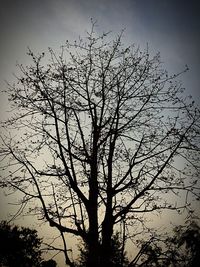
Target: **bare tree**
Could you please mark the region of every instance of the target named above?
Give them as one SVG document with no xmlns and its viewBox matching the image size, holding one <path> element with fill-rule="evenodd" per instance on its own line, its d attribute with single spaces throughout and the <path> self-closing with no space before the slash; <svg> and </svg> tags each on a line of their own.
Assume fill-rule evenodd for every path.
<svg viewBox="0 0 200 267">
<path fill-rule="evenodd" d="M 189 208 L 189 199 L 192 195 L 198 198 L 198 188 L 197 177 L 199 170 L 199 149 L 198 145 L 199 131 L 199 111 L 191 100 L 185 97 L 182 86 L 177 80 L 181 73 L 171 76 L 163 69 L 159 54 L 151 56 L 147 48 L 142 51 L 133 45 L 125 48 L 122 43 L 122 33 L 113 41 L 108 41 L 109 34 L 96 35 L 93 24 L 91 32 L 87 33 L 87 37 L 72 44 L 66 42 L 58 55 L 49 49 L 50 61 L 42 63 L 46 54 L 36 55 L 29 51 L 33 64 L 28 66 L 19 65 L 20 73 L 17 78 L 17 83 L 9 86 L 8 93 L 14 110 L 10 119 L 3 123 L 7 133 L 2 137 L 2 147 L 1 151 L 4 173 L 9 172 L 3 176 L 1 185 L 22 193 L 21 212 L 27 204 L 33 212 L 59 231 L 63 242 L 63 250 L 67 266 L 74 266 L 73 261 L 70 257 L 67 236 L 72 235 L 81 239 L 89 246 L 88 266 L 109 266 L 112 231 L 124 222 L 127 236 L 136 231 L 140 224 L 144 227 L 145 223 L 143 219 L 144 214 L 169 209 Z M 172 195 L 177 196 L 182 191 L 186 196 L 180 207 L 176 204 Z"/>
</svg>

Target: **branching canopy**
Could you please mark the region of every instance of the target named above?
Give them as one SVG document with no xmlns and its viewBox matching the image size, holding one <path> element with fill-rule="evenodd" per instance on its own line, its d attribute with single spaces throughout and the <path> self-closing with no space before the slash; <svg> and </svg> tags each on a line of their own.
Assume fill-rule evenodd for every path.
<svg viewBox="0 0 200 267">
<path fill-rule="evenodd" d="M 167 209 L 190 208 L 188 199 L 193 195 L 198 198 L 199 148 L 199 109 L 194 107 L 194 102 L 184 95 L 182 85 L 178 80 L 181 73 L 171 76 L 163 69 L 159 53 L 152 57 L 147 48 L 143 51 L 133 45 L 125 48 L 122 43 L 122 33 L 113 41 L 108 41 L 109 34 L 96 35 L 93 28 L 86 38 L 72 44 L 66 42 L 58 55 L 49 49 L 50 60 L 45 62 L 45 54 L 35 55 L 29 50 L 28 54 L 32 60 L 32 64 L 28 66 L 19 65 L 21 73 L 17 78 L 16 84 L 9 86 L 8 93 L 13 109 L 11 118 L 2 124 L 7 133 L 2 136 L 2 146 L 1 153 L 4 170 L 1 185 L 22 193 L 21 210 L 29 203 L 30 210 L 58 229 L 63 240 L 66 263 L 73 266 L 67 252 L 66 233 L 81 237 L 86 243 L 102 245 L 108 244 L 113 232 L 114 227 L 122 222 L 126 223 L 127 229 L 144 222 L 142 216 L 149 212 Z M 181 194 L 187 197 L 178 207 L 172 195 Z"/>
</svg>

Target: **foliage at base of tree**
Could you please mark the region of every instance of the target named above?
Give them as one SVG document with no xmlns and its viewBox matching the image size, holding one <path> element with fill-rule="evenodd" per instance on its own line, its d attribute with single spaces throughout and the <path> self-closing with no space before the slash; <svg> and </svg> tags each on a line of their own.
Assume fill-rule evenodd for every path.
<svg viewBox="0 0 200 267">
<path fill-rule="evenodd" d="M 111 264 L 109 267 L 172 267 L 198 267 L 200 260 L 200 227 L 196 222 L 192 221 L 193 222 L 189 222 L 185 225 L 176 226 L 173 231 L 173 235 L 169 236 L 169 233 L 162 237 L 153 237 L 147 241 L 141 240 L 137 242 L 140 244 L 140 250 L 133 260 L 128 259 L 126 251 L 124 251 L 123 243 L 120 237 L 120 233 L 118 232 L 113 235 L 112 239 L 112 243 Z M 82 246 L 80 249 L 80 256 L 78 261 L 74 267 L 86 267 L 88 258 L 88 250 L 87 246 Z"/>
<path fill-rule="evenodd" d="M 41 252 L 40 248 L 41 244 L 41 239 L 37 236 L 37 231 L 27 228 L 9 225 L 7 222 L 3 221 L 0 224 L 0 264 L 11 267 L 39 267 L 41 260 Z"/>
<path fill-rule="evenodd" d="M 37 231 L 26 227 L 20 227 L 13 225 L 11 225 L 5 221 L 1 221 L 0 224 L 0 266 L 15 267 L 56 267 L 56 263 L 54 260 L 42 261 L 42 254 L 41 249 L 42 239 L 38 237 Z"/>
<path fill-rule="evenodd" d="M 57 265 L 56 261 L 55 261 L 52 259 L 46 261 L 42 261 L 41 266 L 42 267 L 56 267 Z"/>
<path fill-rule="evenodd" d="M 110 267 L 123 267 L 128 266 L 128 259 L 125 251 L 124 250 L 124 244 L 120 237 L 120 233 L 118 232 L 117 232 L 112 236 L 111 243 L 110 262 Z M 84 244 L 84 245 L 80 247 L 80 257 L 77 263 L 76 262 L 76 267 L 83 267 L 87 266 L 88 258 L 89 253 L 87 244 Z M 99 248 L 100 250 L 102 249 L 100 248 Z"/>
<path fill-rule="evenodd" d="M 146 241 L 142 240 L 139 241 L 140 249 L 134 259 L 128 259 L 125 249 L 125 240 L 122 239 L 119 232 L 114 233 L 111 240 L 110 263 L 109 267 L 198 267 L 200 260 L 200 226 L 195 222 L 193 221 L 185 225 L 181 225 L 174 228 L 173 235 L 171 236 L 166 235 L 165 237 L 158 236 Z M 38 237 L 37 231 L 32 229 L 16 226 L 12 226 L 5 221 L 1 221 L 0 224 L 0 266 L 16 267 L 56 267 L 57 263 L 52 259 L 46 261 L 41 259 L 41 249 L 42 239 Z M 86 243 L 79 247 L 80 254 L 79 258 L 74 265 L 76 267 L 84 267 L 88 266 L 89 251 Z"/>
<path fill-rule="evenodd" d="M 136 258 L 127 266 L 132 267 L 198 267 L 200 260 L 200 228 L 196 222 L 192 222 L 188 225 L 180 226 L 175 227 L 173 236 L 168 236 L 165 238 L 153 238 L 147 242 L 142 241 L 141 248 Z"/>
</svg>

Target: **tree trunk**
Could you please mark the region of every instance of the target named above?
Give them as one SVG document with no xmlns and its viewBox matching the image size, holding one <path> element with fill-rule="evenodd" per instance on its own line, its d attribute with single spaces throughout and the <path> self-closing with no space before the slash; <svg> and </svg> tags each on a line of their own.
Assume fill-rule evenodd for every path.
<svg viewBox="0 0 200 267">
<path fill-rule="evenodd" d="M 88 250 L 89 248 L 88 258 L 87 267 L 93 267 L 95 266 L 100 267 L 99 256 L 99 248 L 98 231 L 98 227 L 97 212 L 95 212 L 95 208 L 91 206 L 91 210 L 89 218 L 89 225 L 90 223 L 88 238 Z"/>
<path fill-rule="evenodd" d="M 107 266 L 111 267 L 112 265 L 111 258 L 112 250 L 111 246 L 111 242 L 113 231 L 112 213 L 112 212 L 109 208 L 106 213 L 106 214 L 102 227 L 102 240 L 101 257 L 101 266 Z"/>
<path fill-rule="evenodd" d="M 100 267 L 99 256 L 99 243 L 98 222 L 98 183 L 97 179 L 98 173 L 97 168 L 98 170 L 97 163 L 97 152 L 98 150 L 97 145 L 99 134 L 95 125 L 94 127 L 93 144 L 93 148 L 91 166 L 91 173 L 89 183 L 89 204 L 88 208 L 89 222 L 88 244 L 89 252 L 87 266 L 88 267 Z"/>
</svg>

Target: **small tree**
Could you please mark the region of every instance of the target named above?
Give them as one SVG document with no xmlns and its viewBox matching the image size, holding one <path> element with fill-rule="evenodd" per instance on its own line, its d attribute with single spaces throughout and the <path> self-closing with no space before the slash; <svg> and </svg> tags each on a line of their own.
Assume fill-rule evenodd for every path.
<svg viewBox="0 0 200 267">
<path fill-rule="evenodd" d="M 180 261 L 178 262 L 182 263 L 178 266 L 191 267 L 197 267 L 199 266 L 200 258 L 200 228 L 198 224 L 194 222 L 191 222 L 190 224 L 185 227 L 178 227 L 174 229 L 175 234 L 174 238 L 171 239 L 171 242 L 177 244 L 177 248 L 180 252 Z"/>
<path fill-rule="evenodd" d="M 41 252 L 40 248 L 41 244 L 41 240 L 38 236 L 36 230 L 34 230 L 27 228 L 15 226 L 12 226 L 3 220 L 0 224 L 0 266 L 17 267 L 40 267 L 41 259 Z"/>
<path fill-rule="evenodd" d="M 62 239 L 66 265 L 75 266 L 69 255 L 68 235 L 81 238 L 88 246 L 88 267 L 110 266 L 111 244 L 113 232 L 123 221 L 126 225 L 127 237 L 138 233 L 145 224 L 144 215 L 165 209 L 178 210 L 182 208 L 190 209 L 188 198 L 192 196 L 198 197 L 198 184 L 197 177 L 199 170 L 199 111 L 191 100 L 185 97 L 181 84 L 177 81 L 179 74 L 171 76 L 163 69 L 159 54 L 151 57 L 148 48 L 142 51 L 134 46 L 123 47 L 121 34 L 113 41 L 106 41 L 109 34 L 96 35 L 93 28 L 84 40 L 62 46 L 61 52 L 58 56 L 50 49 L 50 60 L 46 65 L 41 62 L 46 54 L 34 55 L 30 50 L 28 54 L 32 60 L 32 65 L 26 67 L 19 65 L 21 73 L 17 79 L 17 83 L 8 87 L 9 99 L 15 111 L 10 119 L 3 123 L 7 133 L 2 138 L 1 156 L 5 163 L 5 173 L 10 168 L 10 172 L 4 175 L 1 185 L 15 191 L 19 191 L 23 195 L 21 205 L 29 204 L 32 211 L 58 230 Z M 181 192 L 186 195 L 185 201 L 178 205 L 174 199 Z"/>
<path fill-rule="evenodd" d="M 38 237 L 37 231 L 26 227 L 22 227 L 14 226 L 5 221 L 1 221 L 0 224 L 0 266 L 15 267 L 56 267 L 58 263 L 52 259 L 46 261 L 42 259 L 41 255 L 42 255 L 41 245 L 42 243 L 42 239 Z"/>
<path fill-rule="evenodd" d="M 190 222 L 190 225 L 179 226 L 174 228 L 173 236 L 168 236 L 164 238 L 159 237 L 155 237 L 151 238 L 148 242 L 143 242 L 140 250 L 138 254 L 132 262 L 130 262 L 128 266 L 139 267 L 145 266 L 146 267 L 171 267 L 169 266 L 178 267 L 198 267 L 200 259 L 200 227 L 194 222 Z"/>
</svg>

